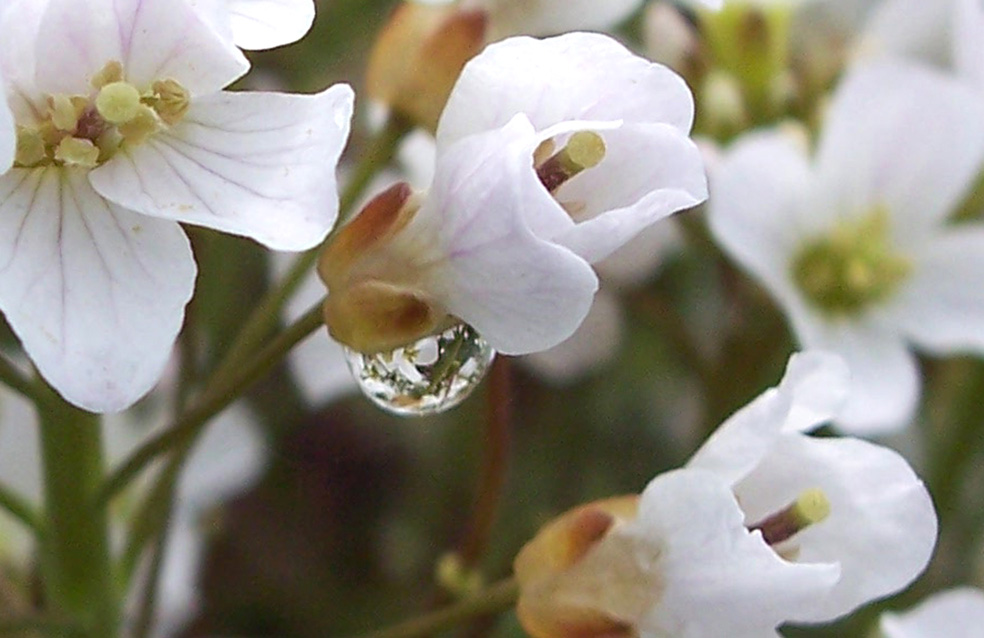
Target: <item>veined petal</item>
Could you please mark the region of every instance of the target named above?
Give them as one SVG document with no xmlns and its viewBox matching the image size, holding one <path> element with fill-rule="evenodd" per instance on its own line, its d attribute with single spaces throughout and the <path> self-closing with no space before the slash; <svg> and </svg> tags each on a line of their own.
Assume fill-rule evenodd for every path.
<svg viewBox="0 0 984 638">
<path fill-rule="evenodd" d="M 169 79 L 177 81 L 194 95 L 218 91 L 244 74 L 250 66 L 238 49 L 222 37 L 184 0 L 87 0 L 82 10 L 76 0 L 48 0 L 48 7 L 41 24 L 41 37 L 36 41 L 38 63 L 35 69 L 37 86 L 46 93 L 87 94 L 91 92 L 90 79 L 110 61 L 122 62 L 127 81 L 146 89 L 154 80 Z"/>
<path fill-rule="evenodd" d="M 0 179 L 0 308 L 42 375 L 70 402 L 97 412 L 118 411 L 132 404 L 153 386 L 163 369 L 183 319 L 183 309 L 192 294 L 195 267 L 189 244 L 178 224 L 139 216 L 105 201 L 92 190 L 83 171 L 53 168 L 28 170 L 14 169 Z"/>
<path fill-rule="evenodd" d="M 790 621 L 811 622 L 832 620 L 871 600 L 889 595 L 903 588 L 922 572 L 935 546 L 937 527 L 936 515 L 927 490 L 903 458 L 893 450 L 857 439 L 820 439 L 792 433 L 785 435 L 757 469 L 736 487 L 735 492 L 746 513 L 746 523 L 753 524 L 792 502 L 805 490 L 819 487 L 830 502 L 830 517 L 801 531 L 776 549 L 791 552 L 799 563 L 840 563 L 843 576 L 831 591 L 818 599 L 818 605 L 810 611 L 789 616 Z"/>
<path fill-rule="evenodd" d="M 315 8 L 313 0 L 227 0 L 234 42 L 243 49 L 256 50 L 268 49 L 292 43 L 302 38 L 311 28 L 315 15 Z"/>
<path fill-rule="evenodd" d="M 601 30 L 616 24 L 629 16 L 641 4 L 641 0 L 606 0 L 602 3 L 595 0 L 524 0 L 520 2 L 513 0 L 477 0 L 464 5 L 486 8 L 489 13 L 490 19 L 488 40 L 495 41 L 514 35 L 550 35 L 579 30 Z"/>
<path fill-rule="evenodd" d="M 224 92 L 195 100 L 184 119 L 176 127 L 124 152 L 90 174 L 91 183 L 103 196 L 125 207 L 156 217 L 195 224 L 248 237 L 277 250 L 303 250 L 319 244 L 336 221 L 338 205 L 335 169 L 349 132 L 353 95 L 348 85 L 338 85 L 313 96 L 253 92 L 249 93 Z"/>
<path fill-rule="evenodd" d="M 525 113 L 538 131 L 567 120 L 582 120 L 668 123 L 685 133 L 690 129 L 693 117 L 693 99 L 684 81 L 669 69 L 634 55 L 611 37 L 591 33 L 571 33 L 542 41 L 525 37 L 513 38 L 491 45 L 466 65 L 451 94 L 437 130 L 438 146 L 443 147 L 470 134 L 502 127 L 518 113 Z"/>
<path fill-rule="evenodd" d="M 587 313 L 598 281 L 589 264 L 572 252 L 533 233 L 528 220 L 540 214 L 558 214 L 559 208 L 547 195 L 530 166 L 536 139 L 528 122 L 520 116 L 504 128 L 461 140 L 439 154 L 434 184 L 421 210 L 403 232 L 408 241 L 430 243 L 437 236 L 444 257 L 433 283 L 450 312 L 473 326 L 495 349 L 506 354 L 521 354 L 550 348 L 571 335 Z"/>
<path fill-rule="evenodd" d="M 899 306 L 895 316 L 901 330 L 918 345 L 936 354 L 946 354 L 963 351 L 984 352 L 984 290 L 981 286 L 981 277 L 984 272 L 984 224 L 962 224 L 950 227 L 938 236 L 925 239 L 923 252 L 910 280 L 900 294 Z"/>
<path fill-rule="evenodd" d="M 641 634 L 693 638 L 708 636 L 765 636 L 792 616 L 809 612 L 834 585 L 841 573 L 836 563 L 804 564 L 787 562 L 765 543 L 760 534 L 746 530 L 744 516 L 728 482 L 715 475 L 700 470 L 686 469 L 659 475 L 647 486 L 640 503 L 639 519 L 630 525 L 655 539 L 662 547 L 658 568 L 662 573 L 663 590 L 657 604 L 640 624 Z"/>
<path fill-rule="evenodd" d="M 882 62 L 863 66 L 850 73 L 842 82 L 832 102 L 823 130 L 816 161 L 819 181 L 815 209 L 828 208 L 845 216 L 867 216 L 880 205 L 887 208 L 891 216 L 893 236 L 904 246 L 919 246 L 925 239 L 926 229 L 937 224 L 952 211 L 971 186 L 984 158 L 984 119 L 981 115 L 980 96 L 965 84 L 924 67 L 896 62 Z"/>
<path fill-rule="evenodd" d="M 2 78 L 0 78 L 0 174 L 6 173 L 13 164 L 16 150 L 16 130 L 12 113 L 7 104 L 6 91 Z"/>
<path fill-rule="evenodd" d="M 592 263 L 605 258 L 648 226 L 677 211 L 695 206 L 707 198 L 707 186 L 700 152 L 694 143 L 679 129 L 663 123 L 627 123 L 618 128 L 601 132 L 605 143 L 605 156 L 601 163 L 572 179 L 557 190 L 556 197 L 579 223 L 568 231 L 556 237 L 557 241 Z"/>
</svg>

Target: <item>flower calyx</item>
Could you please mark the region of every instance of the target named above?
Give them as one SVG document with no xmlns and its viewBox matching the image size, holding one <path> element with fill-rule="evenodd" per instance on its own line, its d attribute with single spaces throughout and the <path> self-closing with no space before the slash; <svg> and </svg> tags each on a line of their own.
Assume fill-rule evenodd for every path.
<svg viewBox="0 0 984 638">
<path fill-rule="evenodd" d="M 113 157 L 123 144 L 139 144 L 166 127 L 178 123 L 187 111 L 190 99 L 189 92 L 174 80 L 161 80 L 153 83 L 149 90 L 142 92 L 134 85 L 124 80 L 122 64 L 111 60 L 91 80 L 95 95 L 73 95 L 57 94 L 48 96 L 47 109 L 38 124 L 17 126 L 16 166 L 28 168 L 51 165 L 79 166 L 92 169 Z"/>
<path fill-rule="evenodd" d="M 421 282 L 426 275 L 427 248 L 403 237 L 402 232 L 413 219 L 420 207 L 420 198 L 407 183 L 398 183 L 378 195 L 365 206 L 358 216 L 340 230 L 321 255 L 317 271 L 329 291 L 324 306 L 324 317 L 330 333 L 335 340 L 358 352 L 369 354 L 391 351 L 449 327 L 454 321 L 427 291 Z"/>
</svg>

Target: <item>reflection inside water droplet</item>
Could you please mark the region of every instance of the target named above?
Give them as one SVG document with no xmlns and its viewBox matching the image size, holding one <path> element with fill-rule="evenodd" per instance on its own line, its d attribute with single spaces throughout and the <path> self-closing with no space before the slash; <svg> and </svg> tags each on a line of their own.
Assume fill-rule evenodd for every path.
<svg viewBox="0 0 984 638">
<path fill-rule="evenodd" d="M 367 355 L 346 349 L 349 366 L 362 392 L 372 401 L 386 411 L 403 416 L 419 416 L 443 412 L 461 403 L 483 379 L 495 356 L 495 352 L 475 330 L 466 324 L 458 324 L 443 332 L 390 352 Z"/>
</svg>

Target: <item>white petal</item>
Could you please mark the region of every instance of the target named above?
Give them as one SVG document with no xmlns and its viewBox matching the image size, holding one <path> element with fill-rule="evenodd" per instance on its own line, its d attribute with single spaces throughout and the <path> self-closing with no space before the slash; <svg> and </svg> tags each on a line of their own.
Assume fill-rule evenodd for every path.
<svg viewBox="0 0 984 638">
<path fill-rule="evenodd" d="M 844 405 L 849 393 L 851 379 L 849 370 L 844 360 L 836 354 L 815 350 L 795 353 L 790 359 L 785 373 L 779 388 L 780 392 L 789 393 L 791 397 L 791 410 L 784 427 L 785 430 L 804 432 L 830 421 L 836 416 Z"/>
<path fill-rule="evenodd" d="M 402 234 L 410 240 L 432 245 L 436 238 L 445 262 L 434 283 L 449 312 L 471 324 L 497 350 L 506 354 L 524 354 L 549 348 L 569 337 L 587 314 L 598 281 L 588 263 L 565 248 L 538 237 L 530 228 L 530 220 L 545 215 L 564 215 L 557 204 L 549 198 L 532 169 L 530 159 L 537 142 L 530 125 L 521 116 L 506 128 L 466 138 L 439 153 L 434 185 L 423 206 Z"/>
<path fill-rule="evenodd" d="M 255 50 L 267 49 L 292 43 L 302 38 L 311 28 L 315 15 L 315 6 L 313 0 L 228 0 L 232 31 L 235 43 L 244 49 Z"/>
<path fill-rule="evenodd" d="M 894 234 L 906 245 L 919 245 L 925 238 L 926 229 L 950 214 L 972 184 L 984 158 L 984 119 L 981 115 L 980 97 L 973 90 L 951 78 L 919 66 L 886 62 L 862 66 L 849 74 L 835 95 L 824 125 L 817 157 L 817 168 L 820 185 L 816 207 L 838 211 L 843 216 L 868 215 L 878 206 L 885 206 L 891 214 Z"/>
<path fill-rule="evenodd" d="M 984 8 L 979 0 L 954 0 L 956 4 L 954 15 L 954 64 L 958 73 L 974 82 L 978 88 L 984 88 Z"/>
<path fill-rule="evenodd" d="M 607 258 L 594 264 L 595 270 L 604 281 L 618 289 L 623 289 L 640 286 L 655 276 L 665 262 L 682 252 L 686 244 L 680 229 L 673 219 L 668 219 L 645 229 Z"/>
<path fill-rule="evenodd" d="M 621 344 L 623 319 L 619 301 L 614 295 L 602 288 L 595 296 L 587 316 L 571 337 L 551 349 L 527 355 L 521 359 L 523 365 L 531 370 L 541 379 L 559 386 L 571 383 L 593 372 L 614 358 Z"/>
<path fill-rule="evenodd" d="M 924 61 L 946 67 L 951 63 L 951 37 L 953 0 L 936 0 L 929 2 L 922 0 L 883 0 L 873 9 L 860 40 L 860 53 L 862 57 L 898 57 Z"/>
<path fill-rule="evenodd" d="M 669 69 L 634 55 L 612 38 L 600 34 L 571 33 L 550 39 L 513 38 L 491 45 L 466 65 L 453 90 L 438 126 L 437 137 L 439 148 L 470 134 L 503 126 L 518 113 L 525 113 L 538 131 L 568 120 L 582 120 L 668 123 L 685 133 L 689 131 L 693 116 L 693 99 L 684 81 Z"/>
<path fill-rule="evenodd" d="M 920 376 L 914 356 L 910 353 L 902 338 L 891 331 L 872 322 L 830 322 L 818 323 L 797 331 L 805 347 L 829 350 L 843 357 L 851 373 L 851 386 L 847 402 L 836 420 L 836 425 L 845 432 L 866 436 L 889 432 L 906 426 L 913 418 L 920 396 Z"/>
<path fill-rule="evenodd" d="M 88 0 L 81 11 L 77 0 L 49 0 L 48 8 L 42 22 L 36 77 L 38 86 L 46 92 L 88 95 L 91 91 L 90 78 L 112 60 L 123 63 L 126 80 L 145 90 L 154 80 L 173 79 L 194 94 L 216 92 L 247 72 L 249 65 L 239 50 L 223 39 L 184 1 L 164 0 Z"/>
<path fill-rule="evenodd" d="M 177 224 L 139 216 L 106 202 L 90 188 L 84 172 L 64 169 L 14 169 L 0 180 L 0 307 L 42 375 L 69 401 L 92 411 L 118 411 L 130 405 L 150 389 L 161 373 L 183 319 L 183 309 L 192 292 L 195 268 L 188 241 Z"/>
<path fill-rule="evenodd" d="M 984 623 L 984 591 L 968 587 L 962 587 L 941 592 L 933 595 L 909 611 L 898 613 L 884 613 L 881 619 L 880 629 L 885 638 L 977 638 Z"/>
<path fill-rule="evenodd" d="M 921 347 L 938 354 L 970 351 L 984 354 L 984 289 L 981 285 L 981 276 L 984 271 L 984 226 L 963 224 L 951 227 L 941 236 L 925 239 L 924 252 L 920 257 L 910 280 L 900 293 L 899 308 L 897 319 L 906 335 Z"/>
<path fill-rule="evenodd" d="M 221 93 L 195 100 L 185 118 L 175 128 L 125 152 L 91 173 L 92 186 L 108 199 L 142 213 L 250 237 L 269 247 L 280 250 L 304 250 L 321 242 L 336 220 L 338 205 L 335 169 L 349 132 L 353 95 L 348 85 L 338 85 L 312 96 L 265 93 Z"/>
<path fill-rule="evenodd" d="M 708 205 L 708 223 L 713 236 L 730 255 L 770 288 L 773 293 L 791 292 L 788 273 L 790 260 L 802 241 L 814 229 L 806 227 L 811 221 L 800 212 L 810 191 L 813 178 L 803 150 L 789 137 L 777 131 L 744 135 L 719 162 L 711 174 L 710 185 L 711 196 Z"/>
<path fill-rule="evenodd" d="M 792 395 L 770 388 L 730 417 L 720 426 L 694 454 L 685 467 L 711 472 L 730 484 L 734 484 L 749 474 L 776 443 L 790 414 Z"/>
<path fill-rule="evenodd" d="M 677 636 L 692 638 L 711 636 L 764 636 L 787 619 L 812 609 L 838 579 L 839 570 L 836 564 L 797 564 L 784 561 L 762 539 L 760 533 L 746 530 L 742 512 L 728 483 L 716 476 L 699 470 L 679 470 L 658 476 L 648 485 L 642 497 L 638 519 L 632 525 L 653 538 L 663 549 L 656 568 L 662 572 L 663 587 L 658 604 L 640 625 L 642 635 Z"/>
<path fill-rule="evenodd" d="M 812 612 L 794 616 L 791 620 L 803 622 L 826 621 L 842 615 L 869 601 L 889 595 L 906 586 L 925 568 L 935 546 L 937 527 L 935 512 L 927 490 L 903 458 L 893 450 L 856 439 L 821 439 L 790 433 L 785 435 L 757 469 L 736 487 L 735 491 L 747 515 L 746 523 L 753 524 L 788 505 L 805 490 L 819 487 L 830 501 L 831 513 L 827 519 L 804 530 L 777 548 L 792 552 L 799 563 L 840 563 L 843 577 Z"/>
<path fill-rule="evenodd" d="M 1 77 L 0 80 L 0 174 L 7 172 L 13 164 L 16 148 L 16 130 L 13 115 L 7 104 L 7 96 L 5 87 Z"/>
<path fill-rule="evenodd" d="M 708 196 L 701 155 L 695 144 L 681 131 L 666 124 L 631 124 L 602 132 L 606 148 L 605 158 L 599 165 L 580 174 L 559 188 L 555 196 L 580 223 L 555 239 L 592 263 L 605 258 L 645 228 L 677 211 L 695 206 Z"/>
<path fill-rule="evenodd" d="M 614 25 L 628 17 L 640 5 L 642 0 L 606 0 L 602 2 L 595 0 L 524 0 L 520 2 L 513 0 L 480 0 L 470 3 L 466 2 L 464 6 L 481 6 L 488 10 L 490 19 L 488 39 L 493 42 L 512 35 L 550 35 L 579 30 L 601 30 Z"/>
</svg>

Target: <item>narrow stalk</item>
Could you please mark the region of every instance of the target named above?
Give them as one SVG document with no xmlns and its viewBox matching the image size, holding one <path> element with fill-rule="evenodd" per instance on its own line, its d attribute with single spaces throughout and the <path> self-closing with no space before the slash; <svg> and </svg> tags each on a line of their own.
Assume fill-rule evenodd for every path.
<svg viewBox="0 0 984 638">
<path fill-rule="evenodd" d="M 117 599 L 112 576 L 107 512 L 103 506 L 94 506 L 94 498 L 103 477 L 103 453 L 99 417 L 68 404 L 52 391 L 47 391 L 44 403 L 38 405 L 46 508 L 45 535 L 43 539 L 41 568 L 48 605 L 53 612 L 76 622 L 85 629 L 84 635 L 90 638 L 112 638 L 117 632 Z"/>
<path fill-rule="evenodd" d="M 372 179 L 393 157 L 401 140 L 411 130 L 411 126 L 404 120 L 396 118 L 390 120 L 384 128 L 371 140 L 349 178 L 340 197 L 338 223 L 322 244 L 299 255 L 278 286 L 270 290 L 260 301 L 243 325 L 223 361 L 214 372 L 213 380 L 220 380 L 233 374 L 246 357 L 262 343 L 275 328 L 285 303 L 294 293 L 316 262 L 322 247 L 331 241 L 334 234 L 353 213 L 354 206 L 358 203 Z"/>
<path fill-rule="evenodd" d="M 387 628 L 360 635 L 355 638 L 421 638 L 456 627 L 471 620 L 506 611 L 515 605 L 518 595 L 518 584 L 512 579 L 506 579 L 471 597 L 437 611 L 431 612 Z"/>
<path fill-rule="evenodd" d="M 0 356 L 0 383 L 2 383 L 36 405 L 43 401 L 43 394 L 37 385 L 5 357 Z"/>
<path fill-rule="evenodd" d="M 471 569 L 478 565 L 489 541 L 506 480 L 511 439 L 511 384 L 510 361 L 500 355 L 493 364 L 489 377 L 483 451 L 483 461 L 475 501 L 464 539 L 460 544 L 459 556 L 464 567 Z"/>
<path fill-rule="evenodd" d="M 43 532 L 44 527 L 41 515 L 32 504 L 9 489 L 5 486 L 0 485 L 0 508 L 5 510 L 19 522 L 31 531 L 35 537 L 40 538 Z"/>
<path fill-rule="evenodd" d="M 220 382 L 212 382 L 198 399 L 166 430 L 143 444 L 117 469 L 110 475 L 97 496 L 97 503 L 103 506 L 124 488 L 151 462 L 159 455 L 194 440 L 203 425 L 233 402 L 247 388 L 257 381 L 281 360 L 294 346 L 323 325 L 321 302 L 318 302 L 301 317 L 253 357 L 236 368 L 235 373 Z"/>
</svg>

